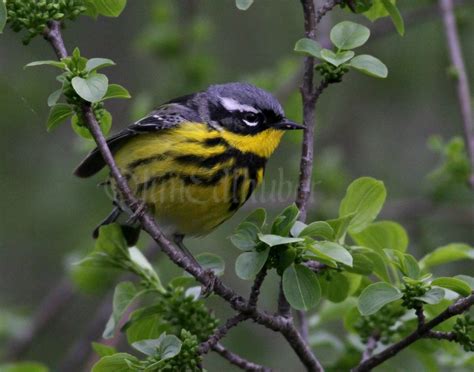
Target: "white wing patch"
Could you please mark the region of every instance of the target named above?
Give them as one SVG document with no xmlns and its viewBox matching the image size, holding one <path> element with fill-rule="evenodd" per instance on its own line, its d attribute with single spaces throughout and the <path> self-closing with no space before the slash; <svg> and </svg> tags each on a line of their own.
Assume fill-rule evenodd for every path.
<svg viewBox="0 0 474 372">
<path fill-rule="evenodd" d="M 233 111 L 248 112 L 257 113 L 260 112 L 253 107 L 248 105 L 247 105 L 239 103 L 239 102 L 232 98 L 225 97 L 221 97 L 220 99 L 223 106 L 229 111 Z"/>
</svg>

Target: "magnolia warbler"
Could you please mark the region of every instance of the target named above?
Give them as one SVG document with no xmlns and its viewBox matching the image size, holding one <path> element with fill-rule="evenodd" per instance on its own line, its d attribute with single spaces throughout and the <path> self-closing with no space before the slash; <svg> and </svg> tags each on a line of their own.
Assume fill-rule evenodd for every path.
<svg viewBox="0 0 474 372">
<path fill-rule="evenodd" d="M 287 119 L 281 106 L 275 97 L 263 90 L 246 83 L 229 83 L 210 86 L 207 90 L 174 99 L 162 105 L 145 117 L 108 139 L 107 143 L 121 172 L 127 180 L 132 190 L 154 215 L 162 230 L 179 244 L 185 235 L 197 236 L 207 234 L 234 214 L 248 199 L 254 190 L 262 181 L 266 162 L 278 145 L 285 130 L 304 128 Z M 95 148 L 74 171 L 78 177 L 90 177 L 102 169 L 105 163 L 99 151 Z M 100 225 L 115 222 L 127 208 L 121 200 L 112 179 L 108 181 L 114 191 L 114 210 Z M 123 224 L 122 229 L 129 244 L 134 244 L 138 238 L 139 227 Z"/>
</svg>

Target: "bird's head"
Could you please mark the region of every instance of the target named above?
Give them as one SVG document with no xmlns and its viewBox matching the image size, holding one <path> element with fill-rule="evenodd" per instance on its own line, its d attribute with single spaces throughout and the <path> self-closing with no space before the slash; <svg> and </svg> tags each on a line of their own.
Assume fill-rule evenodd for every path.
<svg viewBox="0 0 474 372">
<path fill-rule="evenodd" d="M 206 111 L 209 117 L 210 124 L 214 126 L 220 126 L 234 133 L 251 135 L 256 134 L 268 129 L 282 130 L 303 129 L 304 127 L 287 119 L 281 106 L 277 99 L 269 93 L 252 85 L 245 83 L 226 83 L 228 84 L 212 85 L 202 95 L 206 98 L 200 102 L 208 105 Z"/>
</svg>

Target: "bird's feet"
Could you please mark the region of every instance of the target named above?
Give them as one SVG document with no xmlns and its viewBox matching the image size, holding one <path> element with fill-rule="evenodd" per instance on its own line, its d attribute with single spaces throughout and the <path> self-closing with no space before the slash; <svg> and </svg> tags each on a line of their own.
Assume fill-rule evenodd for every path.
<svg viewBox="0 0 474 372">
<path fill-rule="evenodd" d="M 207 284 L 202 286 L 202 297 L 207 298 L 214 290 L 215 285 L 217 278 L 216 274 L 210 269 L 208 269 L 204 271 L 204 273 L 207 278 Z"/>
<path fill-rule="evenodd" d="M 143 216 L 146 211 L 147 207 L 146 203 L 142 201 L 138 201 L 134 207 L 134 211 L 133 213 L 126 222 L 127 225 L 133 225 L 138 222 L 141 217 Z"/>
</svg>

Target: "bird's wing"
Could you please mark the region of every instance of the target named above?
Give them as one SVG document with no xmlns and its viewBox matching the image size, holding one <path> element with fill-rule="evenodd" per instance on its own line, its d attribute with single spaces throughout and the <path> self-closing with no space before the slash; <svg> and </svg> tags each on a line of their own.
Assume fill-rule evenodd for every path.
<svg viewBox="0 0 474 372">
<path fill-rule="evenodd" d="M 185 121 L 200 122 L 201 120 L 197 112 L 196 108 L 191 106 L 193 103 L 192 99 L 195 95 L 191 95 L 176 99 L 165 104 L 153 111 L 147 116 L 134 123 L 108 139 L 107 143 L 112 153 L 116 152 L 126 143 L 135 136 L 167 129 L 174 127 Z M 105 161 L 97 147 L 78 165 L 74 172 L 75 175 L 82 178 L 86 178 L 92 176 L 98 172 L 105 166 Z"/>
</svg>

